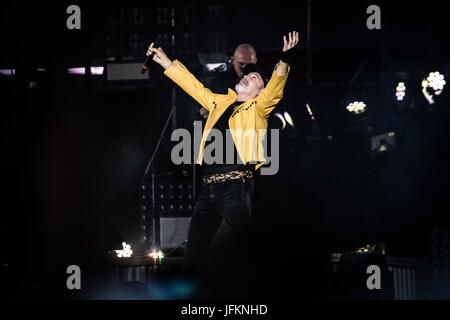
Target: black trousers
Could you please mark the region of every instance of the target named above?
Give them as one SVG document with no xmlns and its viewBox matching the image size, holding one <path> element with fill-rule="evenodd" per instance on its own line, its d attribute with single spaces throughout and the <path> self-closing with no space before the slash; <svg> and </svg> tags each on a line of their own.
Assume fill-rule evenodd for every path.
<svg viewBox="0 0 450 320">
<path fill-rule="evenodd" d="M 225 266 L 227 263 L 239 258 L 240 253 L 248 247 L 247 240 L 250 232 L 252 209 L 252 199 L 254 188 L 254 181 L 251 179 L 244 179 L 208 185 L 202 185 L 195 205 L 191 222 L 185 254 L 188 265 L 194 268 L 202 270 L 214 270 L 219 266 Z"/>
</svg>

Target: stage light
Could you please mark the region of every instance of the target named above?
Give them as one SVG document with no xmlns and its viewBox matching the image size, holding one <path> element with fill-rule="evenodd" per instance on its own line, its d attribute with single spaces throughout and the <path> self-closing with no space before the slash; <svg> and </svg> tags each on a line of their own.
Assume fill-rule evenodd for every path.
<svg viewBox="0 0 450 320">
<path fill-rule="evenodd" d="M 284 114 L 284 116 L 280 113 L 277 112 L 273 114 L 276 118 L 280 119 L 280 120 L 282 124 L 281 130 L 285 129 L 288 123 L 291 127 L 294 127 L 294 123 L 292 118 L 289 113 L 285 111 Z"/>
<path fill-rule="evenodd" d="M 276 112 L 278 113 L 274 113 L 274 116 L 280 119 L 282 123 L 282 129 L 281 127 L 282 131 L 286 126 L 286 121 L 283 116 L 280 113 Z"/>
<path fill-rule="evenodd" d="M 227 71 L 227 64 L 225 63 L 206 63 L 205 67 L 208 72 L 222 72 Z"/>
<path fill-rule="evenodd" d="M 123 249 L 121 250 L 115 250 L 117 257 L 122 258 L 128 258 L 132 256 L 133 252 L 131 249 L 131 246 L 125 242 L 122 242 L 122 245 Z"/>
<path fill-rule="evenodd" d="M 84 67 L 75 67 L 73 68 L 68 68 L 67 70 L 68 74 L 81 75 L 85 75 L 86 73 L 86 68 Z M 104 67 L 98 66 L 94 66 L 89 68 L 92 75 L 102 75 L 104 71 Z"/>
<path fill-rule="evenodd" d="M 425 78 L 422 82 L 422 92 L 424 96 L 430 105 L 434 104 L 434 102 L 433 95 L 428 92 L 429 84 L 429 83 Z"/>
<path fill-rule="evenodd" d="M 90 68 L 92 76 L 93 75 L 103 75 L 104 69 L 104 67 L 96 66 L 94 66 Z"/>
<path fill-rule="evenodd" d="M 347 106 L 347 109 L 348 111 L 353 113 L 358 114 L 362 113 L 366 111 L 366 104 L 363 102 L 356 101 L 351 103 Z"/>
<path fill-rule="evenodd" d="M 405 97 L 406 93 L 406 87 L 404 82 L 399 82 L 396 88 L 396 97 L 397 101 L 403 101 Z"/>
<path fill-rule="evenodd" d="M 310 107 L 308 103 L 306 103 L 306 106 L 308 113 L 313 121 L 314 119 L 315 121 L 314 114 L 312 112 Z"/>
<path fill-rule="evenodd" d="M 387 151 L 387 146 L 384 144 L 380 145 L 380 146 L 378 150 L 379 152 L 383 152 Z"/>
<path fill-rule="evenodd" d="M 206 72 L 218 73 L 223 72 L 228 70 L 228 58 L 226 54 L 209 53 L 207 54 L 198 54 L 198 59 L 200 63 L 204 68 Z"/>
<path fill-rule="evenodd" d="M 68 74 L 81 75 L 85 75 L 85 67 L 75 67 L 73 68 L 68 68 L 67 70 Z"/>
<path fill-rule="evenodd" d="M 164 257 L 164 255 L 161 250 L 156 251 L 156 249 L 153 249 L 151 253 L 149 253 L 149 256 L 154 259 L 156 260 L 157 259 L 163 259 Z"/>
<path fill-rule="evenodd" d="M 15 74 L 15 69 L 0 69 L 0 74 L 7 76 L 14 76 Z"/>
<path fill-rule="evenodd" d="M 288 112 L 286 110 L 284 113 L 284 117 L 286 121 L 290 126 L 294 127 L 294 123 L 292 118 Z"/>
<path fill-rule="evenodd" d="M 436 71 L 437 72 L 431 72 L 427 78 L 428 85 L 433 89 L 435 94 L 438 95 L 442 92 L 446 83 L 446 82 L 443 75 Z"/>
<path fill-rule="evenodd" d="M 422 92 L 424 96 L 430 105 L 434 104 L 435 103 L 434 99 L 434 95 L 438 96 L 439 95 L 441 94 L 444 88 L 446 83 L 445 79 L 443 75 L 436 71 L 437 72 L 433 72 L 429 73 L 428 77 L 422 81 Z"/>
</svg>

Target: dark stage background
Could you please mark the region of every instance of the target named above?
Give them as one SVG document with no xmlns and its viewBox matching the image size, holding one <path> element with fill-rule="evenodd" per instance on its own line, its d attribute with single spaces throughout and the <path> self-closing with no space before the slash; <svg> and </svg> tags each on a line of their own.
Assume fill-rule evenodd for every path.
<svg viewBox="0 0 450 320">
<path fill-rule="evenodd" d="M 15 76 L 0 75 L 3 186 L 1 236 L 3 294 L 9 297 L 24 298 L 66 297 L 65 282 L 67 264 L 94 267 L 108 264 L 107 251 L 120 248 L 122 240 L 138 245 L 140 239 L 139 220 L 139 185 L 170 110 L 173 84 L 163 76 L 159 66 L 152 64 L 148 81 L 112 83 L 104 75 L 67 75 L 67 67 L 105 66 L 109 58 L 143 62 L 147 45 L 156 37 L 171 58 L 182 60 L 201 80 L 206 77 L 197 54 L 226 53 L 229 57 L 238 43 L 248 42 L 256 47 L 261 65 L 270 72 L 277 60 L 281 36 L 294 29 L 301 33 L 301 46 L 278 110 L 289 111 L 296 127 L 281 131 L 281 167 L 277 176 L 258 177 L 255 196 L 255 220 L 260 232 L 260 260 L 270 260 L 281 289 L 275 296 L 287 296 L 286 288 L 295 287 L 307 297 L 322 296 L 321 273 L 326 269 L 330 253 L 347 251 L 377 242 L 385 242 L 389 256 L 431 258 L 433 254 L 433 229 L 443 230 L 449 223 L 449 91 L 447 86 L 435 105 L 430 106 L 421 94 L 421 79 L 437 69 L 448 78 L 450 54 L 444 4 L 421 4 L 413 2 L 377 2 L 382 11 L 382 30 L 367 30 L 366 25 L 368 1 L 348 2 L 312 0 L 311 57 L 306 50 L 307 1 L 265 3 L 142 1 L 103 3 L 81 2 L 82 30 L 67 30 L 66 25 L 68 3 L 5 1 L 0 12 L 0 34 L 1 40 L 0 69 L 15 69 Z M 190 128 L 197 107 L 186 94 L 176 89 L 176 127 Z M 370 137 L 388 132 L 396 132 L 396 149 L 374 156 L 370 152 Z M 369 110 L 361 117 L 351 116 L 345 108 L 350 99 L 364 99 Z M 402 106 L 394 101 L 395 83 L 404 78 L 408 86 L 408 100 Z M 307 101 L 317 120 L 311 120 L 305 107 Z M 172 9 L 175 14 L 174 27 L 168 21 Z M 307 64 L 312 65 L 310 84 L 307 75 Z M 171 34 L 177 39 L 171 46 Z"/>
</svg>

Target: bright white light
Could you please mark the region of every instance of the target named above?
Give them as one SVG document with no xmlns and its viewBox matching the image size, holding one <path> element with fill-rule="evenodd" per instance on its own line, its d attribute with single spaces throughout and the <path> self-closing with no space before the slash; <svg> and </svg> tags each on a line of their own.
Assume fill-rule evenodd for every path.
<svg viewBox="0 0 450 320">
<path fill-rule="evenodd" d="M 133 252 L 130 245 L 124 242 L 122 242 L 122 245 L 123 249 L 121 250 L 115 250 L 117 257 L 122 258 L 128 258 L 132 256 Z"/>
<path fill-rule="evenodd" d="M 37 68 L 37 71 L 40 72 L 44 72 L 47 70 L 44 68 Z"/>
<path fill-rule="evenodd" d="M 0 69 L 0 74 L 7 76 L 11 76 L 15 75 L 15 69 Z"/>
<path fill-rule="evenodd" d="M 283 125 L 282 128 L 283 130 L 286 126 L 286 121 L 283 116 L 279 113 L 274 113 L 274 117 L 275 116 L 281 120 Z"/>
<path fill-rule="evenodd" d="M 312 112 L 308 103 L 306 103 L 306 107 L 309 114 L 312 120 L 315 120 L 314 116 Z"/>
<path fill-rule="evenodd" d="M 366 106 L 367 105 L 363 102 L 360 102 L 356 101 L 352 103 L 351 103 L 347 106 L 347 110 L 356 114 L 362 113 L 365 112 Z"/>
<path fill-rule="evenodd" d="M 225 71 L 227 70 L 227 66 L 226 63 L 207 63 L 206 66 L 207 71 L 209 72 L 213 71 L 220 72 Z"/>
<path fill-rule="evenodd" d="M 95 66 L 90 68 L 92 76 L 93 75 L 102 75 L 104 71 L 104 67 L 99 66 Z"/>
<path fill-rule="evenodd" d="M 68 70 L 67 70 L 69 74 L 81 75 L 85 75 L 85 67 L 78 67 L 74 68 L 68 68 Z"/>
<path fill-rule="evenodd" d="M 161 259 L 165 257 L 164 256 L 161 250 L 156 251 L 156 249 L 153 249 L 151 253 L 149 253 L 149 256 L 154 259 L 159 259 L 157 258 Z"/>
<path fill-rule="evenodd" d="M 68 68 L 67 70 L 69 74 L 80 75 L 85 75 L 86 73 L 86 68 L 84 67 L 76 67 L 74 68 Z M 102 75 L 104 71 L 104 67 L 100 66 L 93 66 L 89 68 L 92 75 Z"/>
<path fill-rule="evenodd" d="M 294 124 L 293 120 L 290 115 L 286 110 L 284 113 L 284 117 L 287 122 L 290 126 L 294 127 Z"/>
<path fill-rule="evenodd" d="M 428 83 L 429 87 L 430 87 L 434 90 L 436 95 L 439 95 L 442 91 L 446 83 L 446 82 L 443 75 L 436 71 L 437 72 L 431 72 L 427 78 Z"/>
<path fill-rule="evenodd" d="M 396 95 L 397 101 L 403 101 L 404 98 L 406 94 L 406 87 L 404 83 L 405 82 L 399 82 L 396 88 Z"/>
</svg>

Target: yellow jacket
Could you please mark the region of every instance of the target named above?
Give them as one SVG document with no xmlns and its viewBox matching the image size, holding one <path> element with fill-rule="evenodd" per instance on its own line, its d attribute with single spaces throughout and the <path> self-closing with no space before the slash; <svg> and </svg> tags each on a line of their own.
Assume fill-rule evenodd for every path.
<svg viewBox="0 0 450 320">
<path fill-rule="evenodd" d="M 283 96 L 283 91 L 289 72 L 289 67 L 287 73 L 279 77 L 275 69 L 273 72 L 270 81 L 257 97 L 246 101 L 239 105 L 230 118 L 229 123 L 230 131 L 238 153 L 244 164 L 251 163 L 258 163 L 256 167 L 258 169 L 266 160 L 264 156 L 263 141 L 268 125 L 267 119 L 273 109 Z M 210 131 L 227 108 L 236 101 L 237 95 L 235 91 L 228 89 L 228 94 L 214 94 L 192 75 L 183 64 L 176 60 L 165 70 L 164 74 L 171 79 L 202 106 L 209 111 L 209 115 L 207 119 L 200 144 L 200 148 L 197 160 L 197 164 L 202 164 L 205 145 L 206 140 Z"/>
</svg>

